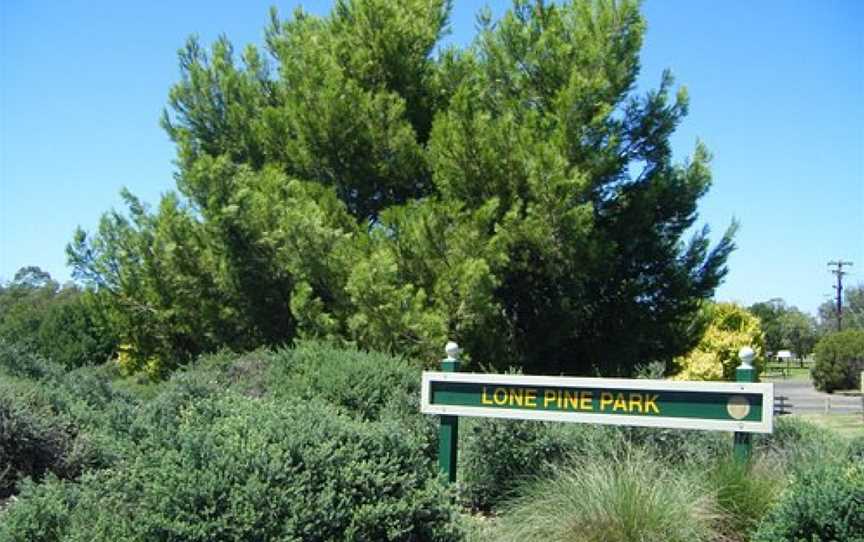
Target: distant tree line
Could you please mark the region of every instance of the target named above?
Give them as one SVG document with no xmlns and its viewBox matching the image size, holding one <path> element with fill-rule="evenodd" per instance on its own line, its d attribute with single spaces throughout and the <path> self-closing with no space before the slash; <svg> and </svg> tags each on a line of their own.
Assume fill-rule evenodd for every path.
<svg viewBox="0 0 864 542">
<path fill-rule="evenodd" d="M 20 268 L 9 283 L 0 284 L 0 341 L 23 346 L 29 350 L 70 368 L 104 362 L 114 353 L 116 346 L 112 330 L 101 320 L 97 297 L 72 283 L 60 286 L 49 274 L 34 266 Z"/>
</svg>

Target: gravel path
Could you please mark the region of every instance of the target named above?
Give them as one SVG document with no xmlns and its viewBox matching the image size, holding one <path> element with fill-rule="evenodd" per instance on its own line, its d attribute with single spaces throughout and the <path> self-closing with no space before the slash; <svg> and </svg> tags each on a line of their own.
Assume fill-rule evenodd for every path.
<svg viewBox="0 0 864 542">
<path fill-rule="evenodd" d="M 830 413 L 862 413 L 862 400 L 860 396 L 849 396 L 821 393 L 813 387 L 812 382 L 808 380 L 774 380 L 775 388 L 774 392 L 775 398 L 782 395 L 788 397 L 787 403 L 792 405 L 791 410 L 793 414 L 802 413 L 826 413 L 826 401 Z"/>
</svg>

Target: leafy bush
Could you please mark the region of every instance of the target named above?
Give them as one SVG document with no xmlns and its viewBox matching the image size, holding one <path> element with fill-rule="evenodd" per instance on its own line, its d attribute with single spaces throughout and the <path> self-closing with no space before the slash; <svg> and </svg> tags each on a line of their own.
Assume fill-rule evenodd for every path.
<svg viewBox="0 0 864 542">
<path fill-rule="evenodd" d="M 65 367 L 70 368 L 104 362 L 114 349 L 114 340 L 111 334 L 100 321 L 93 294 L 69 284 L 62 287 L 45 272 L 37 267 L 26 267 L 19 270 L 12 281 L 5 285 L 0 282 L 0 339 L 21 344 Z"/>
<path fill-rule="evenodd" d="M 318 401 L 289 404 L 228 394 L 199 400 L 182 409 L 172 440 L 158 434 L 142 439 L 138 453 L 118 469 L 106 469 L 82 478 L 73 508 L 67 508 L 72 498 L 52 485 L 52 518 L 68 517 L 68 523 L 55 540 L 267 540 L 420 540 L 439 541 L 459 539 L 460 534 L 453 499 L 438 481 L 434 464 L 419 452 L 413 434 L 390 422 L 363 422 L 340 415 L 334 408 Z M 28 496 L 5 511 L 0 540 L 20 536 L 15 527 L 28 522 L 31 533 L 43 526 L 31 524 L 41 517 L 32 507 L 45 505 L 45 499 Z"/>
<path fill-rule="evenodd" d="M 79 293 L 62 302 L 56 302 L 47 310 L 36 337 L 38 349 L 42 354 L 67 368 L 73 368 L 104 363 L 111 356 L 116 346 L 116 341 L 106 326 L 99 322 L 95 309 L 91 306 L 92 301 L 87 293 Z"/>
<path fill-rule="evenodd" d="M 864 542 L 864 465 L 859 461 L 837 462 L 812 462 L 793 477 L 790 486 L 759 527 L 753 538 L 754 542 L 773 542 L 779 540 L 798 542 Z"/>
<path fill-rule="evenodd" d="M 294 349 L 274 355 L 274 365 L 272 390 L 275 397 L 300 401 L 315 398 L 322 399 L 361 419 L 368 420 L 379 419 L 385 410 L 395 402 L 409 401 L 408 397 L 420 395 L 420 367 L 402 359 L 384 354 L 335 347 L 324 343 L 306 341 L 299 344 Z"/>
<path fill-rule="evenodd" d="M 57 376 L 62 374 L 62 368 L 58 365 L 49 361 L 21 343 L 13 343 L 0 337 L 0 372 L 9 376 L 29 379 L 33 380 L 50 376 Z"/>
<path fill-rule="evenodd" d="M 82 467 L 77 457 L 76 435 L 74 429 L 43 413 L 32 412 L 5 395 L 0 395 L 0 500 L 15 493 L 16 483 L 27 476 L 39 481 L 49 472 L 63 478 L 70 478 L 78 475 Z"/>
<path fill-rule="evenodd" d="M 538 480 L 522 488 L 519 494 L 504 511 L 491 539 L 503 541 L 548 540 L 552 542 L 578 540 L 588 542 L 627 542 L 637 540 L 647 542 L 690 542 L 714 539 L 717 534 L 714 527 L 720 512 L 710 494 L 698 480 L 682 471 L 673 469 L 643 453 L 633 453 L 613 458 L 585 458 L 570 466 L 557 470 L 551 478 Z"/>
<path fill-rule="evenodd" d="M 828 335 L 818 342 L 813 353 L 816 361 L 811 373 L 814 385 L 818 389 L 829 393 L 839 389 L 858 389 L 860 385 L 860 374 L 864 369 L 864 330 L 849 330 Z"/>
<path fill-rule="evenodd" d="M 488 511 L 510 497 L 513 490 L 530 477 L 541 477 L 552 473 L 554 466 L 579 448 L 591 447 L 585 442 L 592 438 L 592 427 L 531 421 L 490 419 L 472 420 L 463 417 L 460 440 L 460 458 L 459 473 L 461 485 L 461 496 L 471 508 Z"/>
<path fill-rule="evenodd" d="M 756 354 L 754 365 L 759 373 L 764 366 L 763 349 L 763 339 L 759 319 L 745 309 L 732 303 L 717 303 L 708 305 L 705 309 L 709 324 L 702 338 L 694 349 L 686 355 L 675 359 L 674 363 L 678 371 L 676 378 L 682 380 L 730 380 L 734 378 L 735 370 L 740 364 L 738 353 L 741 348 L 747 346 L 753 348 Z"/>
<path fill-rule="evenodd" d="M 67 531 L 70 520 L 76 507 L 80 492 L 78 484 L 61 481 L 54 474 L 49 474 L 42 483 L 38 484 L 27 478 L 22 483 L 18 504 L 12 504 L 9 512 L 0 512 L 0 538 L 5 542 L 59 542 Z"/>
</svg>

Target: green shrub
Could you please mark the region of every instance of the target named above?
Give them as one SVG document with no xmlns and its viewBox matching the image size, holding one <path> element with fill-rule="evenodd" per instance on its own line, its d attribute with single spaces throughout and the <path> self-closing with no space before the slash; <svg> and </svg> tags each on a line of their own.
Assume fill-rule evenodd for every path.
<svg viewBox="0 0 864 542">
<path fill-rule="evenodd" d="M 818 342 L 814 350 L 815 364 L 811 370 L 811 374 L 815 387 L 822 391 L 830 393 L 838 389 L 858 389 L 860 385 L 860 372 L 864 370 L 864 330 L 848 330 L 842 332 L 834 333 L 826 336 Z"/>
<path fill-rule="evenodd" d="M 753 537 L 753 542 L 774 542 L 780 540 L 795 542 L 864 542 L 864 465 L 859 461 L 849 461 L 842 463 L 832 462 L 814 462 L 799 470 L 792 479 L 790 487 L 785 491 L 777 504 L 766 517 Z"/>
<path fill-rule="evenodd" d="M 37 354 L 23 344 L 12 343 L 0 337 L 0 372 L 10 376 L 29 379 L 33 380 L 62 374 L 62 368 Z"/>
<path fill-rule="evenodd" d="M 89 294 L 78 294 L 62 302 L 55 302 L 47 309 L 35 339 L 39 352 L 55 362 L 67 368 L 73 368 L 104 363 L 112 354 L 116 347 L 116 340 L 106 328 L 97 321 L 95 310 L 87 300 Z"/>
<path fill-rule="evenodd" d="M 421 377 L 421 368 L 403 359 L 379 353 L 334 347 L 325 343 L 307 341 L 299 343 L 294 349 L 277 353 L 273 359 L 273 395 L 284 400 L 322 399 L 361 419 L 376 420 L 396 402 L 411 401 L 410 397 L 419 396 Z"/>
<path fill-rule="evenodd" d="M 52 486 L 54 508 L 61 508 L 45 521 L 68 515 L 68 523 L 55 540 L 157 540 L 212 541 L 227 540 L 381 541 L 390 540 L 442 541 L 459 539 L 458 517 L 452 497 L 438 479 L 434 464 L 419 451 L 412 433 L 390 422 L 364 422 L 341 415 L 333 407 L 319 401 L 287 404 L 229 394 L 201 399 L 180 408 L 172 440 L 155 433 L 141 440 L 138 453 L 117 469 L 105 469 L 83 477 L 77 491 L 74 508 L 64 512 L 62 507 L 72 499 Z M 27 497 L 5 511 L 0 540 L 20 535 L 11 527 L 41 517 L 31 507 L 45 504 L 43 499 Z"/>
<path fill-rule="evenodd" d="M 74 428 L 68 426 L 42 412 L 33 412 L 11 398 L 0 394 L 0 500 L 15 493 L 16 483 L 27 476 L 39 480 L 49 472 L 63 478 L 77 477 L 81 469 Z"/>
<path fill-rule="evenodd" d="M 68 530 L 68 526 L 77 504 L 80 485 L 59 480 L 55 475 L 49 474 L 42 483 L 38 484 L 26 478 L 21 484 L 21 491 L 18 504 L 12 504 L 9 512 L 0 511 L 0 540 L 7 542 L 59 542 Z"/>
<path fill-rule="evenodd" d="M 459 473 L 462 497 L 471 508 L 487 511 L 495 507 L 511 495 L 512 491 L 529 477 L 540 477 L 551 473 L 555 465 L 577 449 L 589 447 L 583 442 L 591 438 L 592 428 L 567 424 L 514 420 L 484 419 L 471 420 L 462 418 Z"/>
<path fill-rule="evenodd" d="M 682 471 L 673 469 L 643 453 L 635 451 L 618 457 L 587 457 L 557 471 L 550 478 L 540 479 L 522 488 L 519 494 L 502 513 L 492 539 L 502 541 L 544 540 L 552 542 L 578 540 L 582 542 L 627 542 L 631 541 L 654 542 L 694 542 L 713 539 L 718 535 L 714 528 L 720 512 L 710 494 L 698 480 Z"/>
</svg>

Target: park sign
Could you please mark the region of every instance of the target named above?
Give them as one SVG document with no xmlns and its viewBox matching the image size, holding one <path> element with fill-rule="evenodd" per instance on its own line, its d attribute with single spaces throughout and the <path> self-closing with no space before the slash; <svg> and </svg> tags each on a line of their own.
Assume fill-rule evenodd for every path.
<svg viewBox="0 0 864 542">
<path fill-rule="evenodd" d="M 421 412 L 449 416 L 469 416 L 671 428 L 729 431 L 745 433 L 772 433 L 773 411 L 773 384 L 742 382 L 699 382 L 633 379 L 557 377 L 446 372 L 424 372 L 422 376 Z"/>
</svg>

